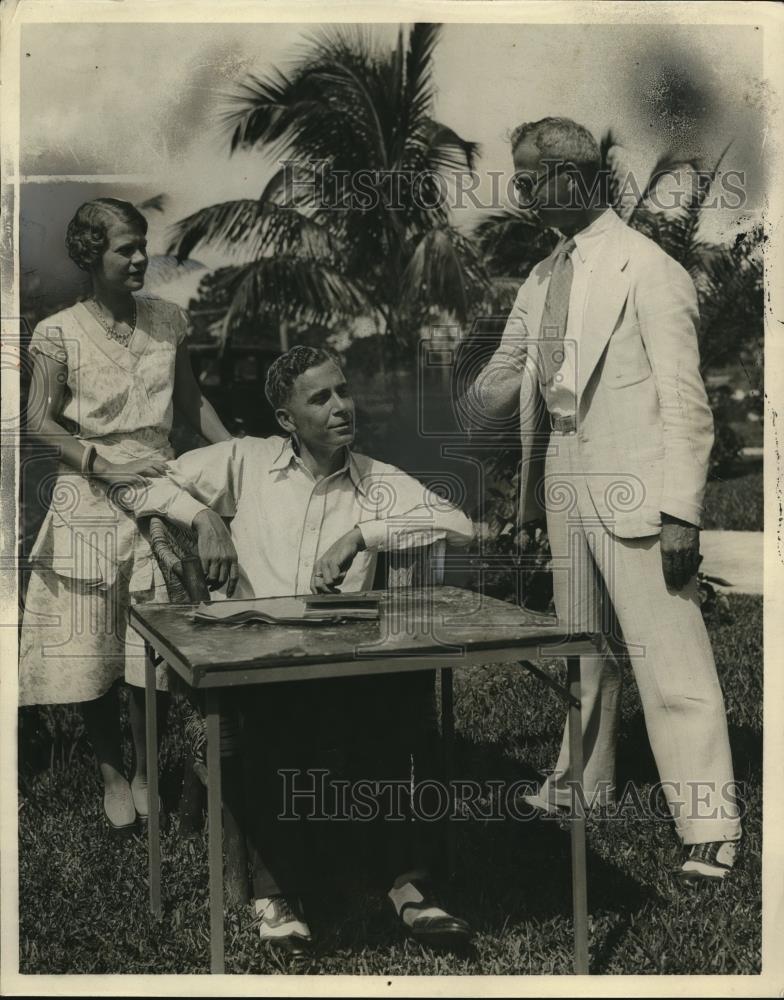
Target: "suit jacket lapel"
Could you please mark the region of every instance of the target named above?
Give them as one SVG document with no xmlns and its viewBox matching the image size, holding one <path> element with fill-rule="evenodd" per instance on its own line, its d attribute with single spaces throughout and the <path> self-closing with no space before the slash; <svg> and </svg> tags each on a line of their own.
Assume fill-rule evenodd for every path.
<svg viewBox="0 0 784 1000">
<path fill-rule="evenodd" d="M 577 391 L 578 403 L 616 325 L 629 293 L 630 282 L 626 267 L 629 257 L 629 251 L 626 235 L 628 229 L 625 224 L 619 223 L 617 237 L 614 232 L 608 240 L 605 251 L 596 263 L 590 276 L 578 352 Z"/>
<path fill-rule="evenodd" d="M 539 265 L 543 268 L 542 279 L 532 288 L 528 298 L 528 312 L 525 320 L 529 336 L 536 341 L 540 335 L 542 319 L 546 297 L 549 286 L 555 255 L 555 251 Z"/>
</svg>

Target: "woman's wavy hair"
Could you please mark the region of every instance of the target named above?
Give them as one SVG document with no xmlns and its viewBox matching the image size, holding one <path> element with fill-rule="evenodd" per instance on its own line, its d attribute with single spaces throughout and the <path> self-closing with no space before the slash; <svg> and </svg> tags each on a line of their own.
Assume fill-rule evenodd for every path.
<svg viewBox="0 0 784 1000">
<path fill-rule="evenodd" d="M 110 223 L 118 221 L 130 226 L 138 226 L 145 235 L 149 227 L 146 218 L 135 206 L 128 202 L 112 198 L 98 198 L 80 205 L 68 226 L 65 241 L 68 255 L 81 270 L 90 271 L 97 263 L 107 246 L 107 231 Z"/>
</svg>

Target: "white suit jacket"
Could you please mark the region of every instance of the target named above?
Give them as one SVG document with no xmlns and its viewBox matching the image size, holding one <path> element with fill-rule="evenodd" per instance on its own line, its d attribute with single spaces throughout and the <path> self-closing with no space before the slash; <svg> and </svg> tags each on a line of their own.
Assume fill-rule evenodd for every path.
<svg viewBox="0 0 784 1000">
<path fill-rule="evenodd" d="M 632 229 L 618 217 L 590 277 L 577 356 L 577 437 L 580 475 L 584 477 L 597 515 L 611 532 L 620 537 L 635 538 L 659 533 L 662 511 L 699 526 L 713 436 L 713 420 L 699 366 L 697 331 L 699 319 L 696 291 L 688 273 L 653 241 Z M 538 382 L 536 352 L 545 298 L 554 260 L 553 253 L 534 268 L 518 293 L 498 349 L 471 389 L 472 425 L 481 426 L 485 417 L 507 417 L 518 407 L 522 444 L 520 521 L 533 520 L 555 505 L 547 491 L 562 488 L 544 480 L 544 459 L 550 424 Z"/>
</svg>

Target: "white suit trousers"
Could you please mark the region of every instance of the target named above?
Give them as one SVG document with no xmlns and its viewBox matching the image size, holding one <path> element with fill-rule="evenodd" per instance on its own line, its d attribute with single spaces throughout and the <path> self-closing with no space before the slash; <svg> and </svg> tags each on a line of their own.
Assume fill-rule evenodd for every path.
<svg viewBox="0 0 784 1000">
<path fill-rule="evenodd" d="M 584 792 L 587 802 L 611 802 L 615 795 L 615 753 L 619 722 L 624 642 L 637 684 L 649 737 L 666 800 L 683 844 L 739 839 L 740 824 L 723 696 L 701 611 L 694 577 L 681 591 L 669 590 L 664 581 L 658 535 L 632 539 L 617 538 L 597 514 L 578 462 L 578 443 L 575 434 L 552 434 L 547 458 L 545 484 L 548 531 L 551 544 L 556 612 L 571 628 L 599 633 L 598 655 L 581 657 L 584 757 Z M 569 740 L 567 723 L 557 764 L 539 795 L 564 806 L 571 804 L 568 763 Z"/>
</svg>

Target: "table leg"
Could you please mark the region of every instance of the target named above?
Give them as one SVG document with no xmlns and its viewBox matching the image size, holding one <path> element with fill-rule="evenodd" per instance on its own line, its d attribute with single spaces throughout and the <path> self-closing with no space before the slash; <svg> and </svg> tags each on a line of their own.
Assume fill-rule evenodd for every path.
<svg viewBox="0 0 784 1000">
<path fill-rule="evenodd" d="M 567 660 L 567 677 L 571 700 L 569 708 L 569 742 L 570 756 L 569 765 L 576 788 L 572 798 L 574 814 L 571 820 L 571 851 L 574 931 L 574 965 L 576 974 L 589 974 L 586 844 L 586 824 L 582 797 L 584 774 L 580 669 L 580 656 L 569 656 Z"/>
<path fill-rule="evenodd" d="M 210 931 L 211 973 L 221 975 L 224 971 L 224 923 L 223 918 L 224 902 L 222 826 L 221 756 L 220 751 L 220 696 L 217 690 L 206 690 L 207 737 L 208 806 Z"/>
<path fill-rule="evenodd" d="M 445 881 L 450 880 L 455 870 L 455 858 L 453 825 L 451 815 L 454 804 L 452 796 L 452 786 L 454 758 L 454 718 L 453 671 L 449 668 L 442 668 L 440 672 L 441 694 L 441 725 L 443 756 L 442 772 L 447 791 L 449 807 L 445 821 Z"/>
<path fill-rule="evenodd" d="M 149 645 L 145 643 L 145 701 L 149 815 L 148 822 L 149 890 L 151 911 L 155 917 L 160 917 L 162 912 L 161 897 L 161 862 L 160 839 L 159 793 L 156 675 L 153 651 Z"/>
</svg>

